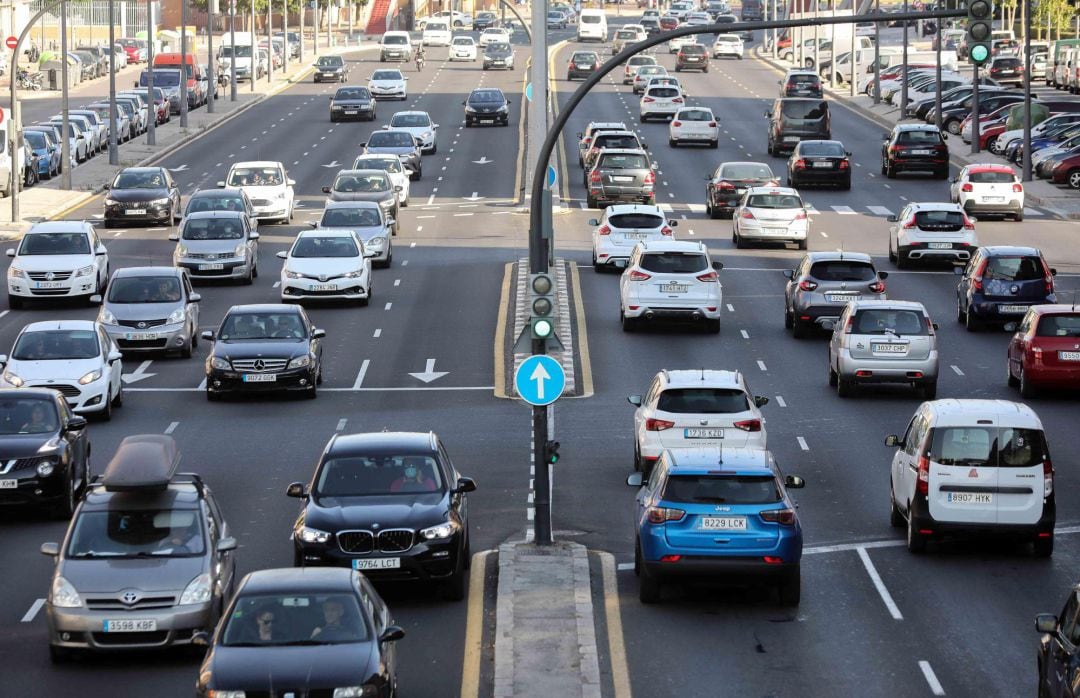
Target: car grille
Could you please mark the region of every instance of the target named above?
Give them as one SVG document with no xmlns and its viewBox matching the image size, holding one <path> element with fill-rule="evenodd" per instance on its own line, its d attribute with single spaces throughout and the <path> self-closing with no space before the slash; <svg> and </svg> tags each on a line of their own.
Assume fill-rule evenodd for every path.
<svg viewBox="0 0 1080 698">
<path fill-rule="evenodd" d="M 202 270 L 195 268 L 187 268 L 192 277 L 215 276 L 227 276 L 233 274 L 233 267 L 207 270 Z"/>
<path fill-rule="evenodd" d="M 162 645 L 167 641 L 168 631 L 152 631 L 150 632 L 93 633 L 92 636 L 95 643 L 99 645 L 112 645 L 116 646 L 129 645 Z"/>
<path fill-rule="evenodd" d="M 30 290 L 33 296 L 62 296 L 67 295 L 69 289 L 64 288 L 58 289 L 37 289 L 35 288 Z"/>
<path fill-rule="evenodd" d="M 69 385 L 43 384 L 37 384 L 29 387 L 47 388 L 55 390 L 61 393 L 64 397 L 69 399 L 78 397 L 81 395 L 81 391 L 77 386 Z"/>
<path fill-rule="evenodd" d="M 175 605 L 177 599 L 173 596 L 151 596 L 143 597 L 133 604 L 126 604 L 118 598 L 111 598 L 107 597 L 86 599 L 87 608 L 91 610 L 138 610 L 169 608 Z"/>
<path fill-rule="evenodd" d="M 412 529 L 390 529 L 380 532 L 378 539 L 378 544 L 380 552 L 387 553 L 395 553 L 408 551 L 413 545 L 413 541 L 414 533 Z"/>
<path fill-rule="evenodd" d="M 141 340 L 130 340 L 119 338 L 116 339 L 117 344 L 120 349 L 165 349 L 167 344 L 167 339 Z"/>
<path fill-rule="evenodd" d="M 334 690 L 330 688 L 322 689 L 307 689 L 303 688 L 287 689 L 280 688 L 270 691 L 244 691 L 246 698 L 284 698 L 289 695 L 295 698 L 332 698 Z"/>
<path fill-rule="evenodd" d="M 368 554 L 372 552 L 374 548 L 374 538 L 371 532 L 367 531 L 342 531 L 337 534 L 338 543 L 342 552 L 349 554 Z"/>
<path fill-rule="evenodd" d="M 185 257 L 189 259 L 215 261 L 230 258 L 234 256 L 230 251 L 226 253 L 188 253 Z"/>
<path fill-rule="evenodd" d="M 43 461 L 52 460 L 52 457 L 30 457 L 24 458 L 16 459 L 14 465 L 6 471 L 11 472 L 35 467 Z"/>
<path fill-rule="evenodd" d="M 263 207 L 271 205 L 271 200 L 261 199 L 252 199 L 252 206 L 258 206 Z"/>
<path fill-rule="evenodd" d="M 364 555 L 374 552 L 377 544 L 378 553 L 402 553 L 408 551 L 413 545 L 415 535 L 413 529 L 388 529 L 378 533 L 377 536 L 370 531 L 360 530 L 339 532 L 337 536 L 340 549 L 347 554 Z"/>
<path fill-rule="evenodd" d="M 241 359 L 232 361 L 233 368 L 240 371 L 262 373 L 268 373 L 283 371 L 288 363 L 288 359 Z M 255 364 L 260 364 L 263 368 L 257 368 Z"/>
<path fill-rule="evenodd" d="M 53 271 L 51 272 L 27 272 L 28 277 L 34 281 L 62 281 L 70 279 L 74 271 Z"/>
<path fill-rule="evenodd" d="M 166 324 L 166 319 L 155 319 L 153 320 L 118 320 L 118 324 L 121 326 L 141 329 L 150 328 L 161 326 Z"/>
</svg>

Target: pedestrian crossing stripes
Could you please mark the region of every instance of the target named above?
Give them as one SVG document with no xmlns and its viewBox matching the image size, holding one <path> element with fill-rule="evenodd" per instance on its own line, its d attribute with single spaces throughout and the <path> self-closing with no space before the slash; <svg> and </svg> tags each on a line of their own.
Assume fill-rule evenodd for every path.
<svg viewBox="0 0 1080 698">
<path fill-rule="evenodd" d="M 867 208 L 872 214 L 886 217 L 894 215 L 892 211 L 886 207 L 880 206 L 867 206 Z"/>
</svg>

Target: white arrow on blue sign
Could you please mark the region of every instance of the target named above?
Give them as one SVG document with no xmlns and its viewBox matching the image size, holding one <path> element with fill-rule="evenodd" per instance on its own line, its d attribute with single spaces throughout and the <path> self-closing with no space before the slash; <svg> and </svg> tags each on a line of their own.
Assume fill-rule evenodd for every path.
<svg viewBox="0 0 1080 698">
<path fill-rule="evenodd" d="M 518 395 L 526 402 L 535 406 L 542 406 L 554 403 L 561 395 L 565 387 L 565 374 L 559 362 L 549 356 L 543 355 L 533 355 L 524 360 L 520 365 L 515 373 L 515 385 Z"/>
</svg>

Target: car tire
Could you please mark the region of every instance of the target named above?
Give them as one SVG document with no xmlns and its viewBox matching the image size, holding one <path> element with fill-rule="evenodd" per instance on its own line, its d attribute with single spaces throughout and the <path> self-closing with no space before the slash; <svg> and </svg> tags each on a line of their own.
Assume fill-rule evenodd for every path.
<svg viewBox="0 0 1080 698">
<path fill-rule="evenodd" d="M 1018 222 L 1022 222 L 1024 219 L 1024 214 L 1022 210 L 1013 214 L 1012 217 L 1013 221 Z"/>
<path fill-rule="evenodd" d="M 710 142 L 709 147 L 712 149 L 717 149 L 718 147 L 718 140 L 714 140 Z"/>
<path fill-rule="evenodd" d="M 194 342 L 194 336 L 188 340 L 188 341 L 181 349 L 180 354 L 181 358 L 188 359 L 193 356 Z"/>
<path fill-rule="evenodd" d="M 795 607 L 799 605 L 801 598 L 801 574 L 799 565 L 795 565 L 794 568 L 785 579 L 778 584 L 778 593 L 780 604 L 786 607 Z"/>
<path fill-rule="evenodd" d="M 620 310 L 620 318 L 622 329 L 625 332 L 630 333 L 635 331 L 637 323 L 637 319 L 628 317 Z"/>
<path fill-rule="evenodd" d="M 587 208 L 598 208 L 598 203 L 596 199 L 590 195 L 587 195 L 586 200 Z"/>
<path fill-rule="evenodd" d="M 906 546 L 909 552 L 917 554 L 924 552 L 926 548 L 927 537 L 918 532 L 915 527 L 910 505 L 909 504 L 908 513 L 906 520 Z"/>
<path fill-rule="evenodd" d="M 803 339 L 809 336 L 809 328 L 807 324 L 793 317 L 792 323 L 793 337 L 797 339 Z"/>
<path fill-rule="evenodd" d="M 304 398 L 309 400 L 313 400 L 317 398 L 318 390 L 316 385 L 312 384 L 308 390 L 304 391 Z"/>
<path fill-rule="evenodd" d="M 442 587 L 442 595 L 446 600 L 453 601 L 461 601 L 466 597 L 467 583 L 467 575 L 460 557 L 456 569 L 450 578 Z"/>
<path fill-rule="evenodd" d="M 785 329 L 792 329 L 794 325 L 794 316 L 793 312 L 789 311 L 785 307 L 784 316 L 784 325 Z"/>
<path fill-rule="evenodd" d="M 293 556 L 293 567 L 296 568 L 304 567 L 304 562 L 302 553 L 294 547 Z"/>
<path fill-rule="evenodd" d="M 905 524 L 905 519 L 896 504 L 893 485 L 890 478 L 890 526 L 894 528 L 902 528 Z"/>
<path fill-rule="evenodd" d="M 242 279 L 241 283 L 244 285 L 252 285 L 254 282 L 254 267 L 252 266 L 249 270 L 246 276 Z"/>
<path fill-rule="evenodd" d="M 1006 362 L 1007 376 L 1007 385 L 1012 388 L 1018 388 L 1020 384 L 1019 379 L 1014 376 L 1012 372 L 1012 360 L 1007 356 Z"/>
<path fill-rule="evenodd" d="M 1038 390 L 1030 381 L 1026 379 L 1026 372 L 1021 365 L 1018 381 L 1019 383 L 1019 389 L 1021 397 L 1028 399 L 1036 398 L 1038 395 Z"/>
<path fill-rule="evenodd" d="M 981 324 L 979 321 L 970 310 L 970 307 L 964 314 L 964 319 L 965 329 L 969 332 L 977 332 L 980 328 Z"/>
<path fill-rule="evenodd" d="M 8 305 L 10 309 L 15 310 L 22 309 L 24 306 L 24 299 L 20 297 L 9 294 L 8 297 Z"/>
<path fill-rule="evenodd" d="M 112 399 L 108 396 L 106 396 L 105 407 L 99 414 L 101 421 L 111 421 L 112 417 L 113 403 Z"/>
<path fill-rule="evenodd" d="M 928 401 L 936 399 L 937 391 L 937 379 L 924 382 L 919 387 L 919 389 L 922 399 Z"/>
<path fill-rule="evenodd" d="M 1049 537 L 1042 538 L 1038 537 L 1033 540 L 1033 553 L 1036 557 L 1043 558 L 1048 558 L 1052 556 L 1054 547 L 1054 537 L 1052 531 Z"/>
<path fill-rule="evenodd" d="M 959 297 L 957 297 L 956 306 L 956 318 L 959 323 L 964 323 L 966 319 L 966 313 L 962 310 L 961 303 Z"/>
<path fill-rule="evenodd" d="M 886 163 L 884 172 L 885 176 L 889 179 L 896 179 L 896 171 L 894 167 L 890 163 Z"/>
<path fill-rule="evenodd" d="M 838 384 L 838 375 L 832 366 L 831 361 L 831 355 L 830 358 L 830 362 L 828 365 L 827 375 L 828 379 L 828 385 L 831 387 L 836 387 Z"/>
<path fill-rule="evenodd" d="M 651 574 L 642 562 L 635 563 L 639 568 L 638 582 L 639 586 L 639 599 L 642 604 L 655 604 L 660 602 L 662 591 L 662 583 Z M 639 552 L 637 558 L 641 557 Z"/>
<path fill-rule="evenodd" d="M 742 236 L 737 233 L 733 231 L 733 240 L 737 249 L 744 249 L 745 245 Z"/>
<path fill-rule="evenodd" d="M 677 140 L 673 138 L 669 138 L 669 146 L 674 148 L 679 146 L 678 145 L 678 141 Z"/>
<path fill-rule="evenodd" d="M 53 517 L 59 520 L 67 520 L 71 518 L 75 510 L 77 503 L 76 491 L 74 483 L 69 476 L 66 483 L 64 495 L 62 499 L 53 506 L 52 511 Z"/>
<path fill-rule="evenodd" d="M 838 397 L 845 398 L 854 396 L 855 390 L 855 385 L 853 380 L 838 376 L 836 387 Z"/>
<path fill-rule="evenodd" d="M 807 250 L 808 248 L 808 240 L 806 239 L 802 239 L 804 240 L 799 240 L 797 244 L 799 250 Z"/>
<path fill-rule="evenodd" d="M 906 269 L 910 267 L 910 260 L 907 254 L 897 250 L 895 254 L 895 262 L 897 269 L 902 270 Z"/>
</svg>

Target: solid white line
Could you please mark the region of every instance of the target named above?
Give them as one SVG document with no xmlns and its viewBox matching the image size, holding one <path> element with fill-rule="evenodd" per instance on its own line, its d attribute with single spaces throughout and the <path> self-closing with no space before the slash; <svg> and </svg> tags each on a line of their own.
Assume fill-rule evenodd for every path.
<svg viewBox="0 0 1080 698">
<path fill-rule="evenodd" d="M 776 398 L 777 404 L 781 407 L 787 407 L 786 403 L 784 399 L 781 395 L 777 395 Z"/>
<path fill-rule="evenodd" d="M 42 598 L 37 598 L 25 615 L 22 617 L 21 622 L 26 623 L 32 621 L 43 606 L 46 599 Z"/>
<path fill-rule="evenodd" d="M 942 696 L 946 695 L 945 691 L 936 676 L 928 660 L 920 660 L 918 664 L 934 696 Z"/>
<path fill-rule="evenodd" d="M 894 620 L 903 620 L 903 616 L 893 600 L 871 560 L 864 546 L 860 546 L 855 549 L 863 563 L 866 570 L 879 594 Z"/>
<path fill-rule="evenodd" d="M 171 435 L 179 425 L 179 422 L 173 420 L 167 427 L 164 432 L 165 435 Z"/>
<path fill-rule="evenodd" d="M 634 568 L 634 563 L 619 563 L 616 568 L 620 571 L 631 570 Z"/>
<path fill-rule="evenodd" d="M 353 386 L 354 391 L 361 388 L 371 360 L 365 359 L 363 361 Z"/>
<path fill-rule="evenodd" d="M 196 389 L 196 390 L 201 391 L 205 390 L 207 386 L 207 380 L 205 376 Z M 127 388 L 129 391 L 134 389 Z M 139 390 L 138 388 L 133 390 Z M 182 389 L 185 390 L 187 389 Z"/>
<path fill-rule="evenodd" d="M 835 205 L 831 207 L 837 214 L 853 215 L 856 214 L 854 210 L 847 206 Z"/>
<path fill-rule="evenodd" d="M 0 311 L 0 318 L 2 318 L 8 314 L 9 314 L 10 310 L 2 310 L 4 311 Z"/>
<path fill-rule="evenodd" d="M 798 436 L 797 441 L 802 451 L 806 451 L 810 450 L 803 436 Z"/>
<path fill-rule="evenodd" d="M 765 364 L 762 360 L 757 360 L 757 364 L 760 370 L 763 371 L 767 371 L 767 368 Z"/>
<path fill-rule="evenodd" d="M 744 339 L 748 339 L 750 338 L 748 332 L 745 330 L 740 330 L 741 335 Z"/>
<path fill-rule="evenodd" d="M 338 422 L 336 427 L 336 431 L 341 432 L 345 427 L 347 422 L 347 418 L 341 418 Z"/>
<path fill-rule="evenodd" d="M 957 366 L 955 365 L 951 365 L 951 369 L 958 375 L 960 376 L 964 376 L 965 375 L 963 371 Z"/>
</svg>

